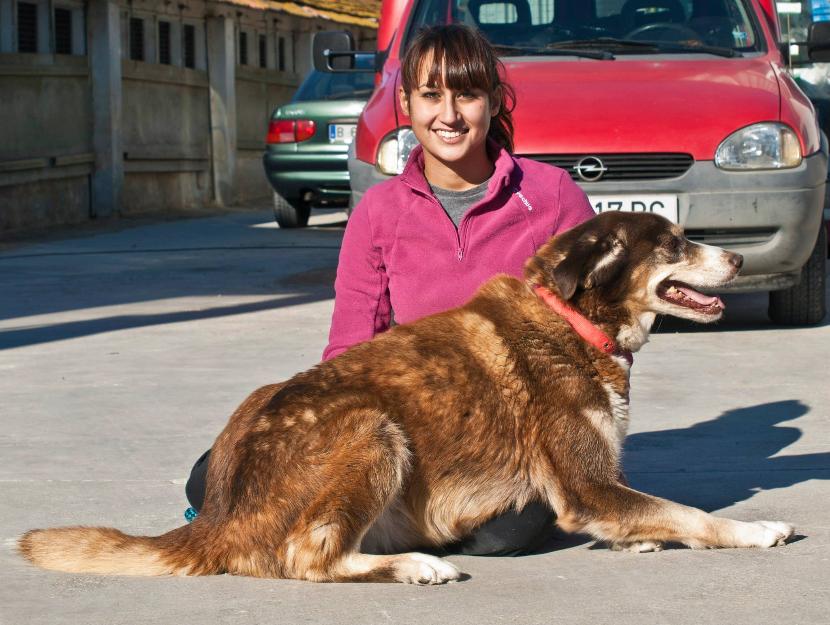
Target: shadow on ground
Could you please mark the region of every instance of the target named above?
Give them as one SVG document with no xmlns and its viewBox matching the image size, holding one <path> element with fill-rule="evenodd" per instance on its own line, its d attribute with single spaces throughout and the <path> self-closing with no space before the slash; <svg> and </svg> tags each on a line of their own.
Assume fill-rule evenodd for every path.
<svg viewBox="0 0 830 625">
<path fill-rule="evenodd" d="M 0 331 L 0 350 L 64 340 L 110 332 L 164 324 L 192 321 L 256 312 L 290 306 L 305 304 L 333 297 L 333 293 L 321 297 L 319 293 L 312 292 L 307 294 L 290 296 L 231 306 L 212 307 L 208 309 L 143 315 L 124 315 Z"/>
<path fill-rule="evenodd" d="M 291 274 L 271 281 L 271 293 L 284 294 L 260 301 L 224 306 L 206 306 L 200 309 L 158 313 L 119 315 L 57 323 L 17 327 L 0 331 L 0 350 L 75 338 L 103 333 L 157 325 L 206 319 L 257 312 L 310 303 L 334 298 L 333 284 L 337 268 L 329 266 Z"/>
<path fill-rule="evenodd" d="M 712 512 L 752 498 L 757 492 L 788 487 L 813 479 L 830 480 L 830 452 L 793 455 L 776 455 L 801 437 L 800 428 L 780 424 L 800 418 L 809 412 L 809 407 L 796 399 L 750 406 L 725 412 L 715 419 L 684 428 L 637 433 L 627 437 L 625 448 L 626 474 L 633 487 L 644 492 Z M 592 542 L 588 537 L 567 535 L 557 530 L 539 552 L 543 553 Z"/>
<path fill-rule="evenodd" d="M 252 312 L 333 298 L 334 278 L 344 223 L 340 212 L 324 211 L 309 228 L 290 230 L 277 229 L 270 211 L 238 212 L 218 218 L 151 224 L 84 237 L 30 243 L 0 254 L 0 348 L 16 347 L 122 329 Z M 91 310 L 140 304 L 139 310 Z M 250 300 L 241 302 L 230 299 L 238 296 Z M 57 319 L 44 316 L 62 314 Z M 260 301 L 251 304 L 252 295 Z"/>
<path fill-rule="evenodd" d="M 726 411 L 717 418 L 685 428 L 632 434 L 626 441 L 626 469 L 633 486 L 654 494 L 711 511 L 721 509 L 750 498 L 759 491 L 788 487 L 807 480 L 830 478 L 830 456 L 829 452 L 795 455 L 776 455 L 802 437 L 800 428 L 780 424 L 798 419 L 809 411 L 809 407 L 797 400 L 786 400 Z M 701 484 L 713 481 L 717 489 Z"/>
</svg>

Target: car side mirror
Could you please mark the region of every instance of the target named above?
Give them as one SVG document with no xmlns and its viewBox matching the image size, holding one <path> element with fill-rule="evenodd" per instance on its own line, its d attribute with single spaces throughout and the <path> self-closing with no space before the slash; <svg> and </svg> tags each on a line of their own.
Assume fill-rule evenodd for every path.
<svg viewBox="0 0 830 625">
<path fill-rule="evenodd" d="M 379 65 L 386 59 L 380 53 L 354 50 L 354 39 L 349 31 L 326 31 L 314 33 L 312 41 L 312 48 L 313 64 L 315 69 L 322 72 L 335 72 L 339 73 L 352 72 L 368 73 L 380 71 Z"/>
<path fill-rule="evenodd" d="M 816 62 L 826 62 L 830 61 L 830 22 L 814 22 L 810 25 L 807 45 L 809 60 Z"/>
<path fill-rule="evenodd" d="M 313 63 L 316 70 L 325 72 L 340 71 L 348 71 L 354 68 L 354 39 L 349 31 L 325 31 L 314 33 L 312 42 L 313 56 Z"/>
</svg>

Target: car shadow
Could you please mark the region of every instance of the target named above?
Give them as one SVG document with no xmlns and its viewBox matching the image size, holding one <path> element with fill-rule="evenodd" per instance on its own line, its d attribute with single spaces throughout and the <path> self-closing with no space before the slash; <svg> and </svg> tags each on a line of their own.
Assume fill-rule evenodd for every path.
<svg viewBox="0 0 830 625">
<path fill-rule="evenodd" d="M 802 433 L 799 428 L 783 423 L 798 419 L 809 412 L 810 408 L 799 400 L 786 400 L 749 406 L 726 411 L 716 418 L 683 428 L 635 433 L 626 439 L 624 463 L 627 477 L 633 488 L 657 496 L 712 512 L 752 498 L 758 492 L 788 487 L 810 480 L 830 480 L 830 452 L 778 455 L 786 448 L 801 438 Z M 590 537 L 566 534 L 557 529 L 536 553 L 544 553 L 586 544 L 593 541 Z"/>
</svg>

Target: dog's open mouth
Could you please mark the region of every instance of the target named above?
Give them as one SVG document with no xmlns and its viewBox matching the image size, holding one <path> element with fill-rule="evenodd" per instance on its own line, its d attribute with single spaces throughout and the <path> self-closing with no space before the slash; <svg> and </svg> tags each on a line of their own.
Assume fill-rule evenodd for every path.
<svg viewBox="0 0 830 625">
<path fill-rule="evenodd" d="M 691 309 L 706 314 L 716 315 L 721 313 L 725 309 L 725 305 L 719 297 L 706 295 L 697 291 L 689 285 L 676 281 L 668 280 L 661 283 L 657 289 L 657 293 L 660 298 L 673 304 Z"/>
</svg>

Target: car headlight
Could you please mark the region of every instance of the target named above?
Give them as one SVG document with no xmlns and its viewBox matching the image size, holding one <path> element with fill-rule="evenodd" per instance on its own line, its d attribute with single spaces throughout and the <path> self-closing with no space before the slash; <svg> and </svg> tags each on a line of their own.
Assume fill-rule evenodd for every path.
<svg viewBox="0 0 830 625">
<path fill-rule="evenodd" d="M 715 165 L 721 169 L 738 170 L 778 169 L 797 167 L 802 162 L 802 156 L 799 139 L 793 130 L 784 124 L 776 123 L 758 123 L 736 131 L 721 143 L 716 152 Z"/>
<path fill-rule="evenodd" d="M 378 151 L 377 166 L 382 173 L 392 175 L 401 173 L 412 150 L 418 143 L 414 133 L 409 127 L 402 127 L 391 133 L 382 140 Z"/>
</svg>

